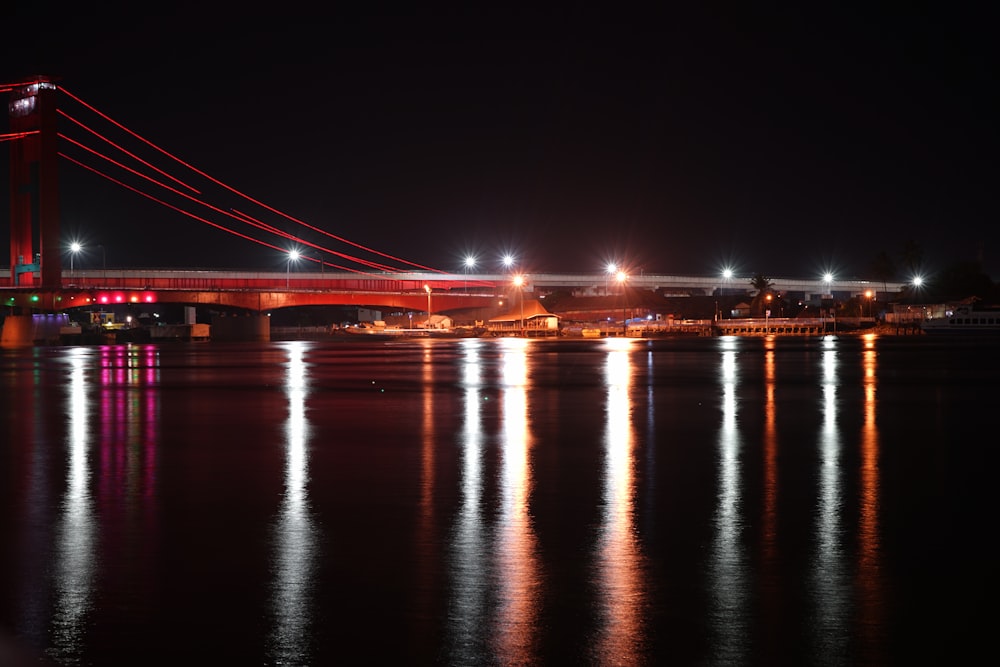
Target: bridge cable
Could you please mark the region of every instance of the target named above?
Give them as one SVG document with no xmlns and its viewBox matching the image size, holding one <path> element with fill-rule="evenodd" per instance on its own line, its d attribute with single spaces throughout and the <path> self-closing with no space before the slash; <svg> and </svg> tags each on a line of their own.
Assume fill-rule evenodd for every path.
<svg viewBox="0 0 1000 667">
<path fill-rule="evenodd" d="M 259 206 L 291 221 L 347 244 L 377 255 L 403 263 L 421 269 L 442 273 L 446 272 L 409 261 L 374 249 L 333 234 L 284 213 L 237 190 L 189 164 L 149 141 L 85 102 L 71 93 L 63 85 L 57 88 L 75 101 L 144 143 L 168 157 L 221 187 Z"/>
</svg>

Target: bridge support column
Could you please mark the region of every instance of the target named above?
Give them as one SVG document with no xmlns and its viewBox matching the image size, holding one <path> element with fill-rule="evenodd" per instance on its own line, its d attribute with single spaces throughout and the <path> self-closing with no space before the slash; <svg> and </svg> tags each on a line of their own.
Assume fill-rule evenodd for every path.
<svg viewBox="0 0 1000 667">
<path fill-rule="evenodd" d="M 4 318 L 0 331 L 0 347 L 25 347 L 37 344 L 58 344 L 60 339 L 60 328 L 69 325 L 68 314 L 35 314 L 33 315 L 9 315 Z"/>
<path fill-rule="evenodd" d="M 268 316 L 255 313 L 245 316 L 217 316 L 212 319 L 211 328 L 211 341 L 270 342 L 270 320 Z"/>
</svg>

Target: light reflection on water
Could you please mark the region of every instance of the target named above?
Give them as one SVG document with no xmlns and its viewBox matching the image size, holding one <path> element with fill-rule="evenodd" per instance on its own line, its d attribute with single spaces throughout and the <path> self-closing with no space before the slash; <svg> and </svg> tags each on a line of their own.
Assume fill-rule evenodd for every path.
<svg viewBox="0 0 1000 667">
<path fill-rule="evenodd" d="M 62 664 L 77 664 L 86 631 L 87 614 L 93 603 L 97 525 L 90 485 L 91 472 L 89 463 L 90 429 L 87 406 L 85 369 L 89 354 L 78 348 L 70 357 L 68 412 L 69 433 L 66 488 L 62 503 L 62 514 L 58 529 L 55 583 L 56 605 L 52 622 L 52 645 L 48 653 Z"/>
<path fill-rule="evenodd" d="M 632 357 L 633 341 L 629 339 L 609 338 L 605 369 L 606 395 L 605 468 L 603 478 L 602 508 L 596 553 L 597 590 L 601 617 L 594 654 L 599 664 L 614 664 L 625 665 L 645 663 L 645 627 L 644 619 L 647 603 L 643 557 L 635 519 L 635 442 L 632 401 Z"/>
<path fill-rule="evenodd" d="M 501 664 L 523 665 L 532 663 L 537 650 L 538 616 L 543 584 L 538 561 L 537 543 L 529 501 L 533 485 L 531 455 L 532 444 L 528 416 L 529 361 L 526 350 L 533 342 L 527 339 L 504 338 L 501 356 L 501 412 L 500 452 L 501 458 L 500 513 L 497 519 L 495 543 L 497 562 L 495 587 L 498 592 L 492 636 L 493 653 Z"/>
<path fill-rule="evenodd" d="M 741 341 L 733 336 L 719 339 L 722 350 L 719 373 L 722 395 L 722 416 L 718 442 L 718 496 L 714 522 L 715 532 L 709 563 L 709 581 L 712 594 L 711 623 L 713 634 L 713 657 L 718 664 L 737 664 L 744 655 L 747 639 L 747 620 L 745 610 L 747 603 L 748 573 L 743 535 L 745 526 L 742 518 L 742 447 L 737 396 L 739 379 L 737 357 Z"/>
<path fill-rule="evenodd" d="M 453 580 L 448 617 L 448 629 L 451 656 L 454 664 L 476 664 L 489 654 L 488 645 L 480 630 L 486 626 L 488 599 L 487 595 L 488 549 L 483 523 L 481 502 L 483 481 L 482 470 L 483 427 L 481 406 L 486 397 L 482 385 L 482 339 L 462 340 L 461 385 L 463 389 L 463 425 L 461 441 L 461 460 L 460 503 L 457 513 L 451 541 L 451 565 L 449 569 Z"/>
<path fill-rule="evenodd" d="M 288 416 L 285 428 L 285 444 L 284 488 L 275 528 L 274 578 L 271 599 L 274 623 L 267 645 L 269 654 L 275 664 L 311 665 L 310 637 L 313 630 L 313 606 L 311 596 L 316 555 L 317 536 L 309 500 L 308 486 L 309 476 L 308 447 L 310 439 L 310 427 L 306 412 L 306 400 L 309 394 L 308 366 L 304 358 L 305 343 L 300 342 L 286 343 L 288 355 L 285 376 L 285 392 L 288 404 Z"/>
<path fill-rule="evenodd" d="M 113 634 L 128 615 L 129 630 L 144 633 L 136 644 L 165 641 L 153 622 L 173 619 L 180 628 L 186 609 L 153 609 L 158 600 L 183 606 L 216 583 L 208 577 L 230 577 L 227 590 L 251 589 L 240 601 L 250 610 L 216 606 L 235 617 L 228 638 L 259 622 L 266 632 L 242 653 L 259 652 L 265 664 L 318 664 L 337 660 L 340 633 L 328 626 L 372 588 L 370 580 L 351 588 L 341 582 L 397 569 L 367 608 L 403 609 L 371 636 L 406 637 L 420 662 L 527 664 L 545 662 L 565 639 L 572 657 L 599 663 L 671 662 L 670 622 L 690 613 L 684 654 L 701 664 L 754 664 L 758 658 L 791 655 L 803 664 L 895 662 L 893 653 L 916 613 L 902 609 L 892 595 L 921 573 L 904 548 L 938 536 L 914 535 L 904 491 L 926 480 L 946 485 L 931 463 L 909 455 L 894 430 L 908 427 L 907 400 L 921 397 L 942 416 L 933 427 L 979 398 L 959 383 L 933 385 L 944 373 L 921 380 L 935 392 L 913 393 L 895 374 L 924 372 L 916 363 L 885 366 L 878 340 L 756 340 L 731 337 L 684 343 L 611 339 L 563 344 L 519 339 L 420 341 L 391 348 L 357 347 L 324 350 L 310 342 L 263 345 L 259 362 L 241 360 L 230 368 L 207 345 L 197 373 L 179 352 L 163 367 L 157 346 L 69 348 L 12 373 L 4 360 L 5 414 L 23 412 L 25 419 L 5 419 L 4 476 L 17 482 L 1 517 L 13 535 L 1 554 L 13 567 L 0 574 L 1 618 L 61 663 L 113 664 L 112 647 L 93 638 Z M 207 552 L 193 555 L 211 564 L 201 576 L 197 567 L 176 574 L 177 557 L 205 535 L 189 531 L 185 508 L 214 503 L 202 524 L 225 535 L 231 510 L 214 493 L 218 476 L 203 475 L 202 465 L 234 465 L 248 482 L 231 486 L 250 539 L 231 552 L 250 563 L 232 574 Z M 336 487 L 358 469 L 392 519 L 358 534 L 328 528 L 341 523 L 344 495 Z M 393 407 L 406 424 L 384 424 L 384 416 L 358 385 L 391 358 L 379 405 L 395 391 Z M 218 415 L 250 421 L 239 450 L 219 446 L 222 429 L 191 442 Z M 374 432 L 390 445 L 343 450 L 344 444 L 325 434 Z M 228 397 L 202 413 L 177 394 L 211 395 L 200 387 L 202 378 Z M 184 590 L 129 606 L 167 581 Z M 383 530 L 412 552 L 379 553 Z M 937 360 L 948 376 L 991 370 Z M 190 416 L 192 423 L 172 428 L 161 415 L 161 400 L 170 402 L 172 419 Z M 337 572 L 339 563 L 357 563 L 371 548 L 371 569 Z M 242 502 L 271 480 L 282 495 Z M 364 554 L 357 561 L 323 552 L 326 544 Z M 365 502 L 351 503 L 357 524 L 371 523 Z M 950 498 L 948 490 L 925 491 L 924 506 Z M 44 563 L 44 576 L 23 555 L 35 547 Z M 247 400 L 262 408 L 260 417 L 234 405 Z M 884 494 L 886 467 L 895 465 L 889 497 Z M 266 581 L 246 581 L 246 573 L 267 572 Z"/>
</svg>

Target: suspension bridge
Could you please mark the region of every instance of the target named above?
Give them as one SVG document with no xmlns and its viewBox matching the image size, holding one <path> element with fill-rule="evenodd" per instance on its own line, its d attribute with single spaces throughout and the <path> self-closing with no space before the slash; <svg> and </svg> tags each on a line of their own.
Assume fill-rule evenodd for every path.
<svg viewBox="0 0 1000 667">
<path fill-rule="evenodd" d="M 143 137 L 80 98 L 48 76 L 0 85 L 9 98 L 9 131 L 0 137 L 10 148 L 10 270 L 0 270 L 0 287 L 6 319 L 64 312 L 74 309 L 131 304 L 177 303 L 195 306 L 208 305 L 240 309 L 259 319 L 274 310 L 298 306 L 329 305 L 373 307 L 407 311 L 435 310 L 441 312 L 494 306 L 514 288 L 513 273 L 448 272 L 392 255 L 347 239 L 285 213 L 222 182 Z M 80 269 L 63 266 L 68 244 L 61 234 L 58 165 L 72 164 L 189 219 L 287 256 L 284 271 L 157 270 L 120 268 Z M 749 288 L 746 280 L 664 275 L 629 275 L 628 288 L 684 293 L 712 294 L 720 290 Z M 518 281 L 517 291 L 542 293 L 562 289 L 594 294 L 609 291 L 607 273 L 535 274 Z M 775 289 L 807 295 L 861 294 L 866 291 L 899 292 L 903 284 L 860 281 L 773 279 Z M 260 337 L 267 320 L 251 325 L 249 337 Z M 223 204 L 217 193 L 227 195 Z"/>
</svg>

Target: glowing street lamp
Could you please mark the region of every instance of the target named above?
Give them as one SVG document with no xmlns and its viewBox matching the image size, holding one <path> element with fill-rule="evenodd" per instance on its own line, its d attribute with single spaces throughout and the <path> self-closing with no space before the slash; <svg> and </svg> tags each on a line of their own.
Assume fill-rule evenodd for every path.
<svg viewBox="0 0 1000 667">
<path fill-rule="evenodd" d="M 288 251 L 288 259 L 286 265 L 286 290 L 290 285 L 290 267 L 292 262 L 297 262 L 300 256 L 299 250 L 292 250 Z"/>
<path fill-rule="evenodd" d="M 872 290 L 865 290 L 865 296 L 867 300 L 868 310 L 868 316 L 871 317 L 872 311 L 872 302 L 873 294 Z"/>
<path fill-rule="evenodd" d="M 627 335 L 627 328 L 626 307 L 627 305 L 625 287 L 625 283 L 629 276 L 623 271 L 618 271 L 615 278 L 621 287 L 622 297 L 623 319 L 623 335 Z"/>
<path fill-rule="evenodd" d="M 427 312 L 428 314 L 426 323 L 425 328 L 429 330 L 431 327 L 431 295 L 432 291 L 429 285 L 425 284 L 424 289 L 427 294 Z"/>
<path fill-rule="evenodd" d="M 74 261 L 76 254 L 80 252 L 82 248 L 81 244 L 77 242 L 72 242 L 70 245 L 71 273 L 74 271 Z"/>
<path fill-rule="evenodd" d="M 520 311 L 520 316 L 519 325 L 520 335 L 524 336 L 524 312 L 523 293 L 524 277 L 521 275 L 516 275 L 513 280 L 513 284 L 519 289 Z"/>
<path fill-rule="evenodd" d="M 466 292 L 468 291 L 467 288 L 468 274 L 471 270 L 475 268 L 477 261 L 475 257 L 470 255 L 466 257 L 464 261 L 464 265 L 466 277 L 464 287 Z"/>
<path fill-rule="evenodd" d="M 765 297 L 766 304 L 765 305 L 765 334 L 769 333 L 769 328 L 768 323 L 770 312 L 770 307 L 772 299 L 772 294 L 768 293 Z"/>
<path fill-rule="evenodd" d="M 609 280 L 610 276 L 615 274 L 618 270 L 617 265 L 613 262 L 609 262 L 606 266 L 606 284 L 605 295 L 607 296 L 609 293 Z"/>
</svg>

